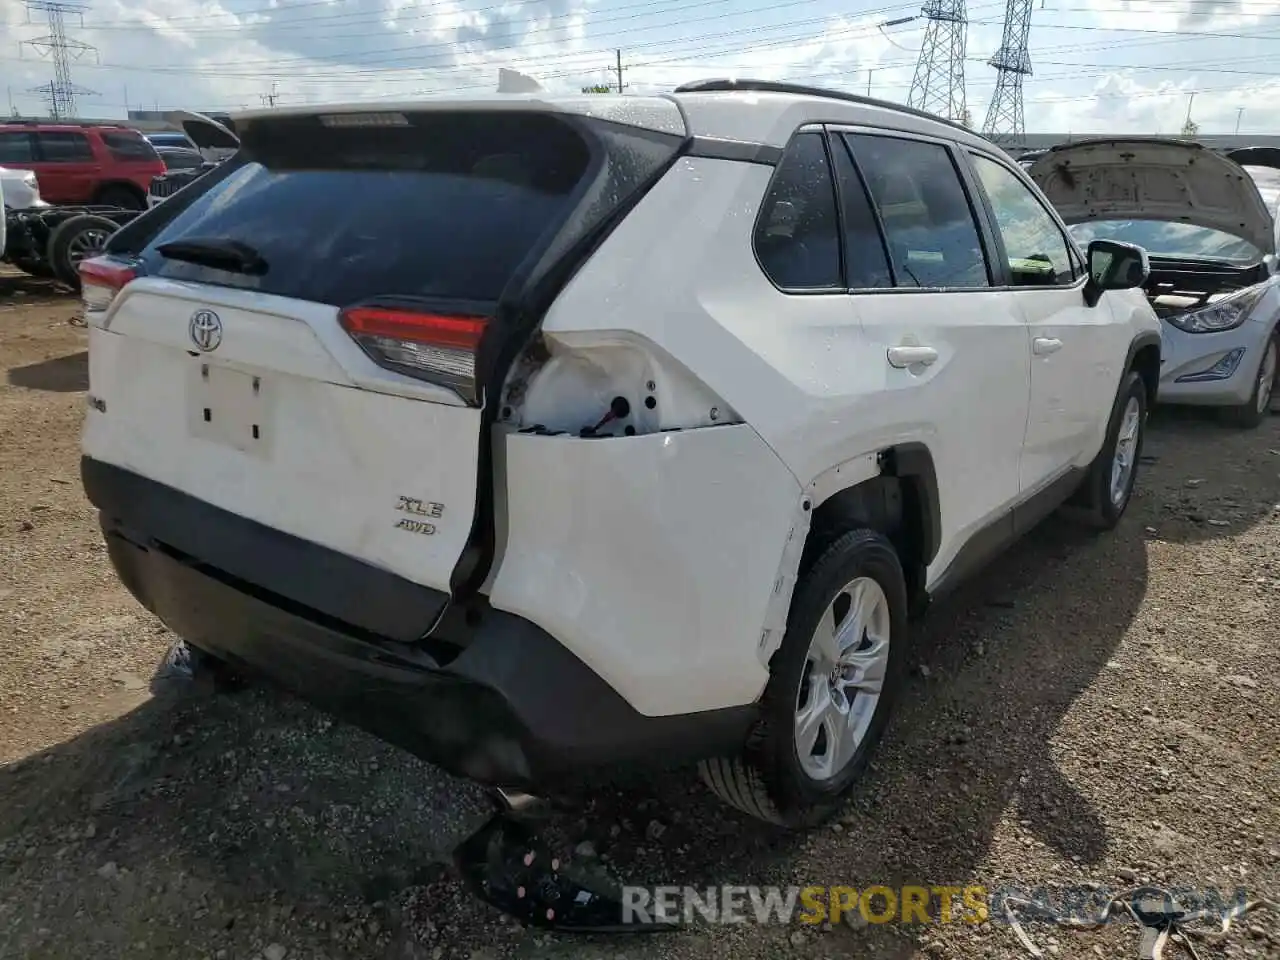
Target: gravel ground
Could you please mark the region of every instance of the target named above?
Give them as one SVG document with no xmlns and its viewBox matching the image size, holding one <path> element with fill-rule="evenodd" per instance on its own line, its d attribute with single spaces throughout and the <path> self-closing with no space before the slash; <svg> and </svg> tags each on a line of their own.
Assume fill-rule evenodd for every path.
<svg viewBox="0 0 1280 960">
<path fill-rule="evenodd" d="M 297 703 L 256 689 L 221 697 L 151 695 L 147 684 L 171 637 L 115 582 L 77 478 L 77 446 L 86 379 L 84 331 L 68 324 L 75 304 L 33 281 L 0 276 L 0 847 L 0 956 L 32 958 L 482 958 L 506 956 L 677 958 L 808 956 L 1028 957 L 1006 925 L 708 927 L 648 938 L 584 939 L 527 932 L 466 896 L 446 865 L 447 851 L 488 813 L 480 792 Z M 565 816 L 555 829 L 567 846 L 588 841 L 608 868 L 644 883 L 965 884 L 1048 886 L 1095 881 L 1121 890 L 1135 880 L 1280 894 L 1280 692 L 1274 668 L 1280 637 L 1280 416 L 1250 434 L 1232 431 L 1203 415 L 1161 413 L 1154 419 L 1136 498 L 1120 530 L 1097 539 L 1055 518 L 930 616 L 912 640 L 915 669 L 879 758 L 839 823 L 802 838 L 779 835 L 719 806 L 687 772 L 598 793 L 581 816 Z M 1137 957 L 1136 931 L 1121 925 L 1086 933 L 1032 929 L 1042 946 L 1064 956 Z M 1258 913 L 1235 927 L 1222 950 L 1232 956 L 1280 957 L 1280 916 Z"/>
</svg>

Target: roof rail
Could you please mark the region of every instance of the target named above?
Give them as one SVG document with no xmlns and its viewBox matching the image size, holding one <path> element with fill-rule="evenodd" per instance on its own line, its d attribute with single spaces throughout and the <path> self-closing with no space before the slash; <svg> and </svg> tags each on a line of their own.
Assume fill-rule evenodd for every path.
<svg viewBox="0 0 1280 960">
<path fill-rule="evenodd" d="M 778 93 L 832 99 L 890 110 L 933 121 L 984 139 L 983 135 L 959 123 L 910 106 L 851 93 L 789 82 L 725 78 L 690 82 L 675 88 L 674 93 L 731 92 L 745 92 Z"/>
<path fill-rule="evenodd" d="M 39 118 L 0 117 L 0 126 L 58 126 L 92 128 L 101 127 L 120 127 L 125 128 L 128 126 L 120 121 L 106 120 L 82 120 Z"/>
</svg>

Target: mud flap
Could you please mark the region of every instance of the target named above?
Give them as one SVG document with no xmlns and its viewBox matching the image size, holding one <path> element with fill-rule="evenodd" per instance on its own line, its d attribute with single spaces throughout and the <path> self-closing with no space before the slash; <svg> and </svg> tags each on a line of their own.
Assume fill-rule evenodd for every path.
<svg viewBox="0 0 1280 960">
<path fill-rule="evenodd" d="M 679 923 L 637 920 L 626 911 L 620 887 L 583 876 L 572 877 L 563 869 L 564 864 L 539 840 L 532 825 L 510 810 L 502 810 L 454 850 L 454 860 L 466 886 L 474 896 L 529 926 L 561 932 L 590 933 L 641 933 L 679 930 Z"/>
</svg>

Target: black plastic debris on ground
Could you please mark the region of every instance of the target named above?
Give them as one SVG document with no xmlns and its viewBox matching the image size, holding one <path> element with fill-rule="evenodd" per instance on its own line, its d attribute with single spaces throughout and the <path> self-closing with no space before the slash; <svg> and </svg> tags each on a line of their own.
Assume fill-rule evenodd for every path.
<svg viewBox="0 0 1280 960">
<path fill-rule="evenodd" d="M 626 912 L 621 889 L 584 877 L 573 877 L 564 871 L 562 862 L 537 838 L 532 828 L 507 811 L 498 813 L 454 851 L 455 862 L 468 889 L 481 900 L 530 926 L 562 932 L 593 933 L 644 933 L 676 930 L 679 925 L 673 922 L 640 921 Z"/>
</svg>

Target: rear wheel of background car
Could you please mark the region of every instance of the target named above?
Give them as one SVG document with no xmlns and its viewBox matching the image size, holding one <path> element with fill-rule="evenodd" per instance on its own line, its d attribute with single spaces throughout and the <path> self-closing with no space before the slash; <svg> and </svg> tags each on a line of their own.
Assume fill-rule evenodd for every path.
<svg viewBox="0 0 1280 960">
<path fill-rule="evenodd" d="M 706 785 L 725 802 L 758 819 L 797 830 L 818 824 L 835 812 L 865 766 L 886 725 L 901 673 L 907 629 L 907 589 L 899 558 L 886 537 L 872 530 L 861 529 L 848 532 L 829 547 L 796 586 L 785 636 L 772 661 L 771 676 L 760 705 L 760 718 L 742 756 L 704 761 L 700 772 Z"/>
<path fill-rule="evenodd" d="M 146 199 L 141 194 L 122 186 L 110 186 L 103 189 L 94 200 L 97 205 L 112 206 L 130 210 L 144 210 L 146 206 Z"/>
<path fill-rule="evenodd" d="M 100 254 L 110 236 L 117 230 L 117 224 L 110 220 L 90 213 L 69 218 L 57 226 L 50 235 L 47 247 L 47 259 L 55 277 L 64 283 L 78 290 L 80 286 L 78 271 L 79 263 Z"/>
<path fill-rule="evenodd" d="M 1276 389 L 1280 366 L 1280 331 L 1266 345 L 1255 379 L 1253 391 L 1247 402 L 1235 407 L 1225 408 L 1222 412 L 1223 418 L 1233 425 L 1243 428 L 1250 429 L 1258 427 L 1268 415 L 1276 398 Z"/>
<path fill-rule="evenodd" d="M 1136 480 L 1148 412 L 1148 395 L 1146 386 L 1139 372 L 1132 370 L 1126 375 L 1114 404 L 1104 443 L 1072 503 L 1084 508 L 1084 519 L 1089 525 L 1102 530 L 1109 530 L 1117 525 L 1129 503 Z"/>
</svg>

